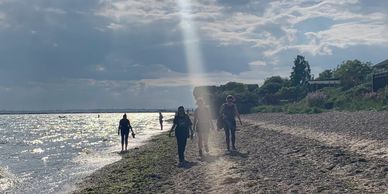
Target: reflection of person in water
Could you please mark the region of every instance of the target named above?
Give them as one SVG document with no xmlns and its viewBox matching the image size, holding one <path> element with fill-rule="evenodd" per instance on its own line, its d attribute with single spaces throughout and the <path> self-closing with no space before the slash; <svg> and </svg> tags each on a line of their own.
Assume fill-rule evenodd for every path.
<svg viewBox="0 0 388 194">
<path fill-rule="evenodd" d="M 119 124 L 118 135 L 122 134 L 121 135 L 121 145 L 122 149 L 121 150 L 123 153 L 124 149 L 124 143 L 125 145 L 125 151 L 127 151 L 128 141 L 128 136 L 131 129 L 133 137 L 134 135 L 133 130 L 129 120 L 128 121 L 127 116 L 128 115 L 124 114 L 122 119 L 120 120 Z"/>
<path fill-rule="evenodd" d="M 188 115 L 186 114 L 183 106 L 180 106 L 176 115 L 173 122 L 173 125 L 170 131 L 169 136 L 171 136 L 172 131 L 176 130 L 175 131 L 175 135 L 177 140 L 178 150 L 179 162 L 179 166 L 183 166 L 186 161 L 184 157 L 185 147 L 186 147 L 187 139 L 189 137 L 193 138 L 192 123 Z"/>
<path fill-rule="evenodd" d="M 162 131 L 163 129 L 163 116 L 161 112 L 159 112 L 159 121 L 161 129 Z"/>
<path fill-rule="evenodd" d="M 202 99 L 198 99 L 197 102 L 198 108 L 195 109 L 194 114 L 194 128 L 197 133 L 198 137 L 198 143 L 199 155 L 202 156 L 202 146 L 204 146 L 206 152 L 208 153 L 209 151 L 208 144 L 208 140 L 210 129 L 214 129 L 214 127 L 211 118 L 210 112 L 208 108 L 205 105 Z"/>
<path fill-rule="evenodd" d="M 230 137 L 231 135 L 232 149 L 236 151 L 235 142 L 235 138 L 236 124 L 235 117 L 237 116 L 241 125 L 242 125 L 241 119 L 236 104 L 234 103 L 235 99 L 232 95 L 228 95 L 226 99 L 226 103 L 222 104 L 221 108 L 220 109 L 220 114 L 223 119 L 225 133 L 226 139 L 227 150 L 230 151 Z"/>
</svg>

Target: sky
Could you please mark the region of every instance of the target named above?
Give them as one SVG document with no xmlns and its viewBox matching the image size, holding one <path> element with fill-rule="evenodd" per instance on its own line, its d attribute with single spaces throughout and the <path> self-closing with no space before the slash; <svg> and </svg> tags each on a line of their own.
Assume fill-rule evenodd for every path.
<svg viewBox="0 0 388 194">
<path fill-rule="evenodd" d="M 334 68 L 344 60 L 355 59 L 375 64 L 388 58 L 388 0 L 293 0 L 275 1 L 253 0 L 68 0 L 0 0 L 0 110 L 55 110 L 78 109 L 119 108 L 175 108 L 181 105 L 194 107 L 192 91 L 194 85 L 219 85 L 232 81 L 261 84 L 265 78 L 276 75 L 288 78 L 296 55 L 303 55 L 309 63 L 315 77 L 324 70 Z"/>
</svg>

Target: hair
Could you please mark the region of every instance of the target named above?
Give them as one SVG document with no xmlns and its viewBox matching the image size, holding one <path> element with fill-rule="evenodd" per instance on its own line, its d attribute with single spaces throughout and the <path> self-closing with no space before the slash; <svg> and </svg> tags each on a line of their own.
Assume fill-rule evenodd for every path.
<svg viewBox="0 0 388 194">
<path fill-rule="evenodd" d="M 127 118 L 127 115 L 125 114 L 124 113 L 123 118 Z"/>
<path fill-rule="evenodd" d="M 184 110 L 184 107 L 183 106 L 179 106 L 177 111 L 175 112 L 175 116 L 179 116 L 179 112 L 181 109 L 184 115 L 186 114 Z"/>
<path fill-rule="evenodd" d="M 226 100 L 231 99 L 233 100 L 231 101 L 235 101 L 235 100 L 234 96 L 230 95 L 229 94 L 226 98 Z"/>
</svg>

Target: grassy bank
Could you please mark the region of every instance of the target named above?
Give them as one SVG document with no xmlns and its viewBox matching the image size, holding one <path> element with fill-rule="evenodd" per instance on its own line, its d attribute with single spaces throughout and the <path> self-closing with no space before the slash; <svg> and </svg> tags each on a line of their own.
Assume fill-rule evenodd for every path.
<svg viewBox="0 0 388 194">
<path fill-rule="evenodd" d="M 151 139 L 149 143 L 135 150 L 130 150 L 127 154 L 123 154 L 123 158 L 119 161 L 104 167 L 91 175 L 78 185 L 79 189 L 73 193 L 149 193 L 162 192 L 166 188 L 171 187 L 171 183 L 169 178 L 183 170 L 176 167 L 176 145 L 173 137 L 169 137 L 165 134 L 162 134 Z"/>
</svg>

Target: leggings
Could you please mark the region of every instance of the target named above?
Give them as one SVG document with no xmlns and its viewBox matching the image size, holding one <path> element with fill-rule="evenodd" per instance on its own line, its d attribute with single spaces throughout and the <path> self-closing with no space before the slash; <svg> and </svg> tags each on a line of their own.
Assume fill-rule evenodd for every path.
<svg viewBox="0 0 388 194">
<path fill-rule="evenodd" d="M 185 158 L 184 160 L 184 154 L 187 141 L 187 134 L 176 134 L 177 144 L 178 148 L 178 152 L 179 162 L 184 162 Z"/>
<path fill-rule="evenodd" d="M 128 145 L 128 140 L 129 130 L 127 131 L 122 130 L 121 133 L 121 144 L 123 145 L 125 142 L 125 145 Z"/>
<path fill-rule="evenodd" d="M 225 124 L 224 128 L 226 139 L 226 143 L 228 151 L 230 148 L 230 135 L 231 137 L 232 147 L 235 148 L 235 138 L 236 124 L 234 120 L 225 120 Z"/>
</svg>

